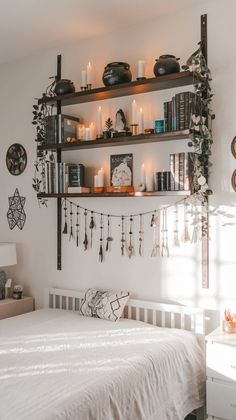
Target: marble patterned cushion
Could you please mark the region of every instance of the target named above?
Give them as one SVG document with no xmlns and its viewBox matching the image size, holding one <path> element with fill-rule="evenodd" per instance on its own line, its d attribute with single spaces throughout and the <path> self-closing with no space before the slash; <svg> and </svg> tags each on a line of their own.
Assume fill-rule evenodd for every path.
<svg viewBox="0 0 236 420">
<path fill-rule="evenodd" d="M 129 292 L 125 291 L 103 290 L 91 288 L 85 291 L 85 295 L 82 299 L 80 310 L 80 314 L 86 316 L 99 318 L 113 321 L 117 321 L 121 316 L 123 312 L 125 306 L 130 296 Z"/>
</svg>

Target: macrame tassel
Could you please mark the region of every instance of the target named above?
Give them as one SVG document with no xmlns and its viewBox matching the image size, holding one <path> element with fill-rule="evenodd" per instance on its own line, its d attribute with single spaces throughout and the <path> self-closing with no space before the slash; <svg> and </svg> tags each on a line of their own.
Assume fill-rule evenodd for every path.
<svg viewBox="0 0 236 420">
<path fill-rule="evenodd" d="M 190 237 L 188 225 L 189 221 L 188 220 L 188 205 L 185 201 L 184 206 L 184 227 L 183 232 L 181 236 L 181 241 L 184 243 L 186 243 L 190 241 Z"/>
<path fill-rule="evenodd" d="M 178 222 L 178 205 L 175 205 L 174 216 L 174 221 L 173 242 L 173 247 L 180 247 L 179 237 Z"/>
<path fill-rule="evenodd" d="M 65 198 L 64 213 L 64 226 L 62 234 L 63 232 L 63 234 L 67 234 L 68 233 L 67 218 L 67 201 Z"/>
<path fill-rule="evenodd" d="M 142 214 L 140 214 L 139 225 L 139 256 L 142 256 L 143 254 L 143 218 Z"/>
<path fill-rule="evenodd" d="M 160 227 L 158 214 L 157 216 L 155 212 L 154 218 L 153 216 L 153 221 L 152 225 L 153 229 L 153 246 L 151 254 L 151 257 L 156 257 L 160 256 L 160 238 L 159 233 Z"/>
<path fill-rule="evenodd" d="M 201 239 L 200 236 L 199 216 L 199 214 L 196 203 L 195 202 L 195 207 L 194 212 L 192 207 L 192 212 L 194 216 L 193 217 L 193 223 L 192 221 L 193 227 L 193 231 L 191 241 L 191 243 L 196 243 Z"/>
<path fill-rule="evenodd" d="M 91 211 L 91 218 L 89 226 L 89 228 L 91 232 L 91 239 L 90 244 L 91 242 L 91 247 L 92 249 L 93 237 L 93 230 L 95 227 L 95 223 L 93 215 L 93 211 Z"/>
<path fill-rule="evenodd" d="M 106 252 L 110 251 L 111 249 L 111 243 L 113 240 L 112 236 L 111 235 L 111 224 L 110 215 L 108 215 L 107 227 L 107 231 L 106 246 Z"/>
<path fill-rule="evenodd" d="M 88 248 L 88 242 L 87 227 L 87 212 L 86 208 L 84 213 L 85 221 L 85 235 L 83 243 L 84 247 L 85 252 Z"/>
<path fill-rule="evenodd" d="M 79 227 L 80 229 L 79 217 L 80 215 L 79 206 L 77 206 L 76 215 L 76 245 L 78 248 L 79 244 Z"/>
<path fill-rule="evenodd" d="M 125 254 L 125 245 L 126 241 L 125 236 L 125 219 L 123 215 L 121 218 L 121 256 L 124 256 Z"/>
<path fill-rule="evenodd" d="M 103 247 L 103 216 L 101 213 L 100 224 L 100 238 L 99 255 L 99 262 L 103 262 L 104 258 Z"/>
<path fill-rule="evenodd" d="M 133 238 L 132 234 L 133 236 L 133 218 L 131 214 L 130 219 L 130 228 L 129 235 L 130 237 L 128 251 L 128 257 L 131 259 L 134 254 Z"/>
<path fill-rule="evenodd" d="M 70 233 L 69 240 L 73 239 L 74 235 L 73 232 L 73 215 L 72 206 L 72 202 L 70 202 Z"/>
<path fill-rule="evenodd" d="M 164 208 L 162 211 L 162 238 L 161 255 L 163 257 L 169 257 L 168 237 L 167 220 L 167 209 Z"/>
</svg>

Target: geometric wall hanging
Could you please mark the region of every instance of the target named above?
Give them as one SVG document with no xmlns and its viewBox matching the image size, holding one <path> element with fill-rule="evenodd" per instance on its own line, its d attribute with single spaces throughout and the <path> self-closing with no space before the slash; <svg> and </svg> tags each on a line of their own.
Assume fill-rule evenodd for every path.
<svg viewBox="0 0 236 420">
<path fill-rule="evenodd" d="M 15 143 L 10 146 L 7 151 L 6 158 L 6 164 L 8 169 L 11 174 L 16 176 L 21 174 L 25 169 L 27 164 L 27 156 L 26 152 L 24 148 L 21 144 Z"/>
<path fill-rule="evenodd" d="M 25 197 L 21 197 L 17 188 L 16 188 L 15 192 L 13 196 L 8 198 L 9 204 L 9 209 L 7 213 L 8 223 L 11 230 L 17 225 L 20 230 L 22 230 L 24 226 L 26 219 L 26 215 L 24 209 L 24 207 L 26 199 Z"/>
</svg>

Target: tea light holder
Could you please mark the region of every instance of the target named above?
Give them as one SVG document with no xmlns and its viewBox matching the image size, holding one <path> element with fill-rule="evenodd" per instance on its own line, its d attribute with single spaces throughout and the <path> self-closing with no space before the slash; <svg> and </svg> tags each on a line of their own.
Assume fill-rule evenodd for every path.
<svg viewBox="0 0 236 420">
<path fill-rule="evenodd" d="M 132 136 L 134 136 L 138 135 L 138 124 L 131 124 L 131 128 Z"/>
<path fill-rule="evenodd" d="M 91 90 L 92 88 L 92 84 L 87 84 L 86 90 Z"/>
</svg>

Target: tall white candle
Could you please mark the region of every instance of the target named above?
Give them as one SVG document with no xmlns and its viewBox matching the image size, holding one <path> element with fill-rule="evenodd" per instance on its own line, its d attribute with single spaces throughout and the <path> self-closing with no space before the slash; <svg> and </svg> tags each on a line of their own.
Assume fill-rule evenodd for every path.
<svg viewBox="0 0 236 420">
<path fill-rule="evenodd" d="M 86 70 L 82 70 L 82 71 L 81 75 L 82 73 L 82 78 L 81 87 L 86 87 L 87 85 L 87 74 Z"/>
<path fill-rule="evenodd" d="M 146 173 L 145 182 L 146 186 L 146 190 L 149 191 L 153 191 L 154 189 L 154 178 L 153 173 Z"/>
<path fill-rule="evenodd" d="M 136 77 L 141 78 L 145 77 L 145 61 L 143 60 L 139 60 L 138 63 L 138 76 Z"/>
<path fill-rule="evenodd" d="M 95 127 L 93 122 L 92 121 L 89 127 L 90 131 L 89 135 L 90 133 L 90 140 L 94 140 L 95 138 Z"/>
<path fill-rule="evenodd" d="M 142 108 L 140 108 L 139 113 L 139 117 L 138 121 L 139 127 L 138 126 L 139 132 L 139 134 L 142 134 L 144 131 L 144 123 L 143 116 L 143 112 Z"/>
<path fill-rule="evenodd" d="M 133 100 L 132 105 L 132 124 L 137 124 L 136 117 L 137 105 L 135 100 Z"/>
<path fill-rule="evenodd" d="M 95 188 L 98 187 L 98 175 L 95 175 L 94 178 L 94 186 Z"/>
<path fill-rule="evenodd" d="M 98 187 L 104 187 L 104 171 L 102 167 L 98 172 Z"/>
<path fill-rule="evenodd" d="M 145 184 L 145 167 L 144 162 L 141 167 L 141 184 Z"/>
<path fill-rule="evenodd" d="M 85 127 L 85 140 L 90 140 L 90 127 Z"/>
<path fill-rule="evenodd" d="M 92 69 L 90 61 L 87 65 L 87 84 L 92 84 L 92 79 L 91 75 L 92 77 L 91 73 Z"/>
<path fill-rule="evenodd" d="M 102 112 L 101 107 L 100 105 L 98 109 L 97 120 L 97 131 L 98 137 L 101 137 L 102 135 Z"/>
</svg>

